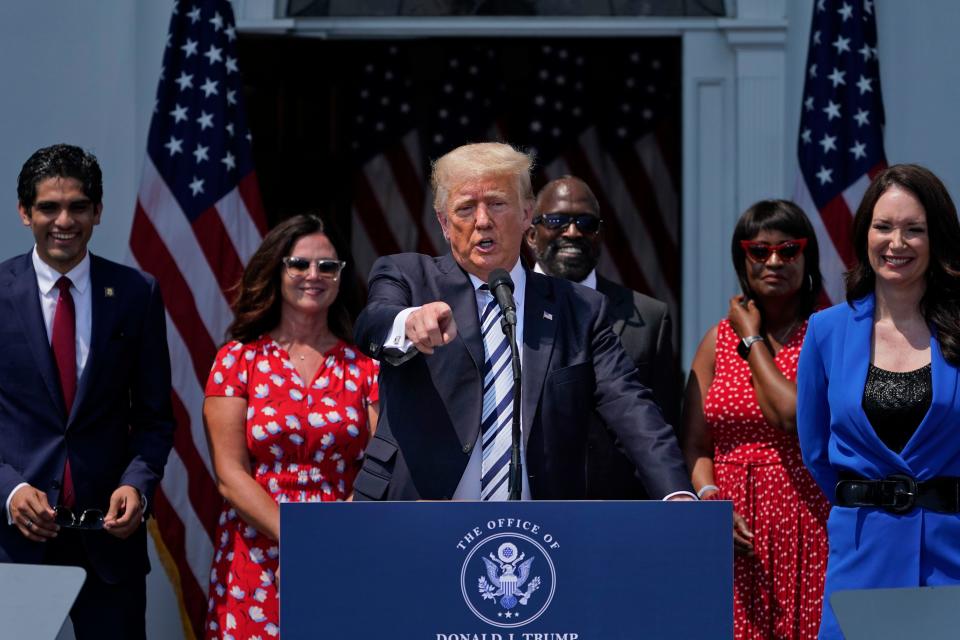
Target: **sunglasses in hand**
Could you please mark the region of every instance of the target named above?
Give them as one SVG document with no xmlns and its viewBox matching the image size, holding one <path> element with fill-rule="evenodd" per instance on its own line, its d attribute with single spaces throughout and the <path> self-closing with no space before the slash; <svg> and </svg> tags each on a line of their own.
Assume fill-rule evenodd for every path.
<svg viewBox="0 0 960 640">
<path fill-rule="evenodd" d="M 54 520 L 57 525 L 63 528 L 70 528 L 88 530 L 96 530 L 103 529 L 104 525 L 104 513 L 98 509 L 85 509 L 78 518 L 71 509 L 61 505 L 54 507 Z"/>
<path fill-rule="evenodd" d="M 571 223 L 575 224 L 580 233 L 592 235 L 599 231 L 602 220 L 598 216 L 586 213 L 574 214 L 549 213 L 536 216 L 532 219 L 532 224 L 537 225 L 542 225 L 551 230 L 566 229 Z"/>
<path fill-rule="evenodd" d="M 743 240 L 740 243 L 748 258 L 751 262 L 758 263 L 765 263 L 775 253 L 783 263 L 790 263 L 796 260 L 802 253 L 807 243 L 807 238 L 799 238 L 797 239 L 788 240 L 778 244 L 770 244 L 762 242 Z"/>
</svg>

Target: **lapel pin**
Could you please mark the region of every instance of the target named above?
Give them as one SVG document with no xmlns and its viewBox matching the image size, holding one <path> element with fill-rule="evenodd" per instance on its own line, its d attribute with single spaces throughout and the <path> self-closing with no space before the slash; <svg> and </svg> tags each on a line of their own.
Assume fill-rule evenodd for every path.
<svg viewBox="0 0 960 640">
<path fill-rule="evenodd" d="M 104 290 L 104 296 L 108 298 L 110 298 L 114 297 L 114 288 L 112 287 L 105 287 Z"/>
<path fill-rule="evenodd" d="M 544 311 L 543 314 L 543 318 L 547 320 L 552 320 L 553 318 L 552 314 L 546 311 Z"/>
</svg>

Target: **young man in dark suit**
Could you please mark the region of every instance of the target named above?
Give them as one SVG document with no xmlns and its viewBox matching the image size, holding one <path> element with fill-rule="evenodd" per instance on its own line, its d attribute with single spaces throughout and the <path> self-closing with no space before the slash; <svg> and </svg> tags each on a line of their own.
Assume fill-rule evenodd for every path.
<svg viewBox="0 0 960 640">
<path fill-rule="evenodd" d="M 672 327 L 668 309 L 665 303 L 617 284 L 598 274 L 596 270 L 601 251 L 603 232 L 598 200 L 586 182 L 572 176 L 565 176 L 547 183 L 538 195 L 534 209 L 533 223 L 526 233 L 526 241 L 536 260 L 536 271 L 582 284 L 603 294 L 608 298 L 613 330 L 619 337 L 624 349 L 637 368 L 641 383 L 651 389 L 668 422 L 677 428 L 679 405 L 672 339 Z M 616 446 L 614 437 L 596 414 L 590 424 L 586 470 L 586 497 L 590 499 L 647 499 L 648 495 L 635 473 L 635 467 Z"/>
<path fill-rule="evenodd" d="M 36 241 L 33 250 L 0 263 L 0 332 L 4 354 L 0 361 L 0 496 L 6 512 L 6 525 L 0 525 L 0 562 L 71 565 L 86 569 L 86 581 L 70 613 L 77 638 L 144 638 L 145 576 L 149 569 L 143 517 L 161 476 L 173 439 L 170 369 L 165 332 L 165 312 L 155 279 L 134 269 L 89 254 L 87 244 L 102 214 L 102 174 L 95 157 L 76 147 L 59 144 L 38 150 L 23 164 L 18 183 L 19 216 Z"/>
<path fill-rule="evenodd" d="M 676 441 L 648 389 L 642 385 L 609 323 L 606 298 L 586 288 L 524 270 L 519 258 L 523 235 L 531 222 L 533 202 L 529 173 L 532 159 L 504 144 L 486 143 L 461 146 L 435 162 L 432 179 L 437 216 L 451 251 L 438 259 L 418 254 L 400 254 L 379 259 L 370 274 L 369 301 L 356 323 L 356 344 L 381 362 L 381 414 L 377 432 L 366 450 L 366 460 L 354 483 L 355 500 L 475 499 L 496 500 L 507 498 L 510 418 L 515 388 L 500 375 L 509 369 L 507 350 L 498 339 L 497 306 L 483 286 L 495 269 L 509 271 L 515 288 L 518 342 L 522 353 L 521 456 L 523 460 L 522 499 L 580 499 L 585 496 L 584 463 L 589 418 L 596 410 L 615 433 L 654 498 L 690 498 L 690 484 Z"/>
</svg>

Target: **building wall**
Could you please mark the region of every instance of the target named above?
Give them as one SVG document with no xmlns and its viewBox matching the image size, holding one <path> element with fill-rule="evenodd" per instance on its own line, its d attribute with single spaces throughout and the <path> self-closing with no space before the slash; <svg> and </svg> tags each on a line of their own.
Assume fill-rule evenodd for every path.
<svg viewBox="0 0 960 640">
<path fill-rule="evenodd" d="M 81 3 L 62 0 L 0 3 L 0 76 L 4 81 L 5 95 L 0 107 L 0 135 L 5 151 L 0 156 L 0 201 L 7 203 L 0 217 L 0 258 L 29 250 L 32 240 L 16 214 L 15 180 L 23 160 L 39 146 L 65 141 L 83 146 L 98 155 L 105 173 L 104 216 L 92 239 L 91 250 L 110 259 L 124 260 L 170 10 L 172 0 L 101 0 Z M 891 162 L 919 162 L 929 166 L 942 177 L 955 196 L 960 196 L 960 131 L 953 114 L 960 101 L 960 72 L 954 63 L 960 56 L 960 42 L 955 33 L 960 23 L 960 5 L 950 0 L 926 0 L 921 3 L 877 0 L 882 85 L 887 111 L 887 154 Z M 779 195 L 791 196 L 796 168 L 794 154 L 812 0 L 792 0 L 785 5 L 789 24 L 786 58 L 785 169 Z M 152 638 L 179 638 L 180 626 L 170 586 L 155 557 L 148 604 L 149 633 Z M 717 252 L 726 252 L 726 240 L 716 247 Z"/>
</svg>

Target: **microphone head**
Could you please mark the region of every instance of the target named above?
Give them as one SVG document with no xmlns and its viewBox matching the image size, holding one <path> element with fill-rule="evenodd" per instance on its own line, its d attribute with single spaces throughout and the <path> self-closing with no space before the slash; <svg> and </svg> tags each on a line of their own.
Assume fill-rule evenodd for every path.
<svg viewBox="0 0 960 640">
<path fill-rule="evenodd" d="M 512 293 L 514 290 L 514 284 L 508 272 L 503 269 L 494 269 L 489 275 L 488 282 L 488 286 L 491 292 L 495 291 L 501 286 L 506 286 Z"/>
</svg>

